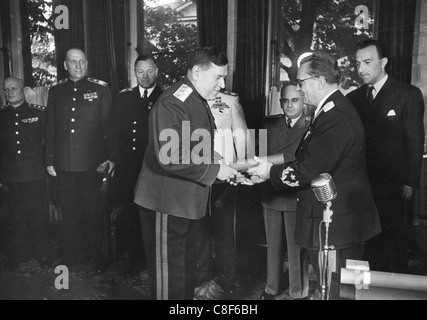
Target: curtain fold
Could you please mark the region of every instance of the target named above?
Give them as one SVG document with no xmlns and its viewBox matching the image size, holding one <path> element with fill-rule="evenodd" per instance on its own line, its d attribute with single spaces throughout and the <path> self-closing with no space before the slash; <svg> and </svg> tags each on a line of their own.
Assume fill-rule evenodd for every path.
<svg viewBox="0 0 427 320">
<path fill-rule="evenodd" d="M 265 75 L 266 65 L 268 26 L 268 1 L 250 0 L 238 0 L 238 23 L 237 30 L 238 38 L 237 42 L 235 86 L 235 91 L 239 94 L 245 114 L 247 124 L 249 128 L 258 129 L 261 127 L 265 112 L 265 85 L 266 77 Z"/>
<path fill-rule="evenodd" d="M 88 38 L 86 52 L 87 50 L 89 65 L 89 74 L 93 77 L 108 82 L 113 94 L 117 93 L 122 85 L 123 79 L 119 82 L 118 73 L 118 63 L 120 59 L 120 66 L 126 65 L 121 59 L 125 59 L 126 46 L 124 42 L 125 40 L 124 6 L 123 1 L 113 0 L 92 0 L 87 2 L 88 21 L 87 22 L 87 33 Z"/>
<path fill-rule="evenodd" d="M 69 47 L 76 46 L 85 50 L 84 45 L 84 30 L 83 7 L 83 0 L 53 0 L 52 4 L 54 8 L 60 5 L 65 5 L 69 10 L 69 29 L 63 29 L 59 30 L 54 27 L 54 31 L 57 65 L 58 81 L 68 77 L 67 72 L 63 66 L 66 52 Z"/>
<path fill-rule="evenodd" d="M 228 0 L 198 0 L 197 5 L 197 10 L 199 34 L 199 42 L 200 46 L 214 46 L 225 52 L 227 49 L 227 37 L 228 23 L 227 18 L 228 4 Z"/>
<path fill-rule="evenodd" d="M 394 79 L 409 83 L 411 82 L 414 42 L 417 0 L 379 0 L 378 9 L 378 39 L 382 41 L 387 47 L 389 54 L 388 72 Z"/>
</svg>

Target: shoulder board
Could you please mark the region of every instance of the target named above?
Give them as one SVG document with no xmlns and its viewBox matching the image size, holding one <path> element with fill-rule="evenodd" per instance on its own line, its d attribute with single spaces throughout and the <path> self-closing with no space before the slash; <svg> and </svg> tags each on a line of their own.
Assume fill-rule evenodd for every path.
<svg viewBox="0 0 427 320">
<path fill-rule="evenodd" d="M 55 86 L 60 85 L 65 83 L 69 80 L 68 79 L 64 79 L 62 80 L 61 80 L 57 83 L 52 86 Z"/>
<path fill-rule="evenodd" d="M 5 106 L 1 106 L 0 109 L 1 110 L 3 110 L 7 108 L 9 106 L 7 105 L 3 105 Z"/>
<path fill-rule="evenodd" d="M 101 85 L 102 86 L 106 87 L 109 84 L 105 82 L 97 79 L 91 78 L 86 79 L 90 82 Z"/>
<path fill-rule="evenodd" d="M 193 89 L 189 86 L 183 83 L 173 95 L 174 96 L 182 102 L 185 102 L 188 98 L 193 92 Z"/>
<path fill-rule="evenodd" d="M 133 90 L 133 88 L 128 88 L 124 89 L 118 93 L 121 94 L 127 92 L 132 92 Z"/>
<path fill-rule="evenodd" d="M 331 102 L 327 103 L 324 107 L 323 109 L 326 114 L 328 112 L 335 108 L 335 104 L 332 100 Z"/>
<path fill-rule="evenodd" d="M 237 97 L 238 95 L 239 94 L 231 92 L 225 91 L 223 91 L 224 94 L 233 96 Z"/>
<path fill-rule="evenodd" d="M 28 104 L 29 107 L 35 109 L 42 110 L 40 111 L 45 111 L 46 109 L 46 107 L 44 106 L 33 104 Z"/>
</svg>

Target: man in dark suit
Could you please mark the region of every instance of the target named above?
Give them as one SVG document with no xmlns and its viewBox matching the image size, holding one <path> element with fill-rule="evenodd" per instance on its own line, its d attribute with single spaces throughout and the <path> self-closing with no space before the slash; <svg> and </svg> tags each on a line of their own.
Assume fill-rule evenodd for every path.
<svg viewBox="0 0 427 320">
<path fill-rule="evenodd" d="M 88 64 L 85 53 L 81 49 L 72 48 L 67 51 L 64 67 L 68 72 L 69 77 L 51 88 L 49 92 L 47 109 L 46 144 L 45 164 L 50 175 L 58 178 L 60 200 L 63 208 L 63 222 L 62 226 L 64 245 L 62 252 L 62 262 L 68 266 L 91 260 L 94 271 L 101 271 L 106 267 L 102 250 L 102 246 L 104 231 L 104 219 L 102 210 L 100 189 L 102 176 L 96 171 L 99 166 L 103 167 L 111 175 L 114 171 L 117 153 L 117 144 L 113 136 L 112 111 L 112 97 L 107 83 L 99 80 L 87 77 Z"/>
<path fill-rule="evenodd" d="M 138 209 L 134 202 L 134 191 L 141 168 L 148 141 L 148 123 L 149 115 L 154 104 L 163 91 L 157 83 L 158 69 L 154 56 L 149 55 L 140 55 L 135 62 L 135 74 L 138 84 L 135 88 L 126 89 L 120 92 L 114 104 L 114 121 L 115 133 L 119 146 L 119 159 L 116 168 L 115 176 L 112 181 L 112 188 L 111 197 L 115 208 L 120 207 L 122 216 L 116 219 L 125 221 L 128 227 L 126 235 L 120 235 L 124 238 L 129 256 L 129 276 L 137 276 L 143 270 L 145 263 L 144 251 Z"/>
<path fill-rule="evenodd" d="M 363 243 L 378 234 L 381 230 L 379 219 L 366 171 L 365 148 L 365 138 L 363 126 L 357 111 L 350 101 L 337 89 L 341 77 L 340 70 L 335 59 L 325 52 L 316 52 L 302 60 L 297 82 L 307 104 L 317 106 L 312 124 L 306 133 L 297 151 L 295 162 L 288 162 L 283 165 L 275 165 L 257 158 L 259 166 L 248 170 L 253 176 L 251 181 L 260 182 L 270 179 L 273 186 L 279 190 L 297 190 L 297 202 L 296 243 L 306 250 L 319 279 L 318 251 L 322 249 L 325 241 L 325 228 L 319 228 L 323 225 L 325 205 L 318 201 L 311 187 L 311 182 L 322 174 L 327 173 L 331 175 L 336 186 L 338 196 L 332 203 L 333 216 L 328 235 L 329 244 L 336 250 L 336 271 L 344 267 L 347 259 L 361 260 L 363 251 Z"/>
<path fill-rule="evenodd" d="M 236 176 L 237 171 L 224 164 L 215 164 L 213 139 L 215 131 L 215 122 L 207 101 L 215 98 L 221 89 L 225 87 L 224 78 L 228 75 L 227 68 L 228 60 L 223 53 L 214 48 L 201 48 L 193 51 L 188 61 L 188 73 L 186 78 L 167 89 L 156 102 L 150 115 L 149 126 L 149 141 L 135 192 L 135 201 L 139 206 L 142 230 L 153 299 L 166 300 L 192 300 L 194 296 L 196 264 L 202 247 L 207 240 L 206 217 L 211 188 L 216 179 L 229 181 Z"/>
<path fill-rule="evenodd" d="M 14 77 L 5 79 L 4 88 L 7 105 L 0 109 L 0 175 L 4 180 L 5 187 L 9 191 L 6 203 L 0 209 L 10 220 L 11 224 L 8 229 L 9 247 L 8 245 L 9 265 L 12 268 L 34 256 L 41 267 L 49 267 L 52 262 L 53 257 L 49 242 L 49 212 L 46 173 L 44 163 L 44 128 L 46 117 L 45 107 L 27 103 L 24 94 L 24 80 Z"/>
<path fill-rule="evenodd" d="M 365 85 L 347 95 L 358 110 L 365 128 L 366 136 L 367 164 L 368 173 L 379 212 L 383 229 L 382 234 L 371 241 L 367 247 L 367 259 L 371 262 L 373 269 L 383 271 L 404 272 L 407 261 L 399 261 L 390 257 L 391 251 L 397 252 L 399 233 L 407 222 L 407 213 L 405 209 L 412 200 L 414 192 L 419 187 L 425 139 L 423 122 L 424 116 L 424 102 L 421 90 L 412 85 L 396 81 L 388 76 L 385 69 L 388 62 L 387 55 L 383 44 L 378 41 L 370 39 L 360 42 L 357 47 L 356 60 L 359 76 Z M 403 252 L 397 254 L 403 257 Z"/>
<path fill-rule="evenodd" d="M 308 278 L 308 262 L 301 254 L 300 247 L 295 242 L 296 207 L 297 207 L 296 195 L 294 191 L 286 192 L 275 190 L 269 181 L 262 184 L 262 201 L 267 243 L 267 285 L 260 299 L 271 300 L 281 292 L 284 256 L 284 243 L 287 247 L 289 270 L 289 294 L 292 299 L 302 299 L 308 296 L 309 283 Z M 304 134 L 310 125 L 311 119 L 303 111 L 303 99 L 295 84 L 291 83 L 281 88 L 281 106 L 284 116 L 266 118 L 264 126 L 267 130 L 267 153 L 271 155 L 281 153 L 290 162 L 295 161 L 295 153 Z"/>
</svg>

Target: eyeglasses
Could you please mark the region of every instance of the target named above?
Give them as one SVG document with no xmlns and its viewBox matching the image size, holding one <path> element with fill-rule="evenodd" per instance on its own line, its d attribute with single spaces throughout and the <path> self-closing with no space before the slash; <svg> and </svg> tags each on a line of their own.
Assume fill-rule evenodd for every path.
<svg viewBox="0 0 427 320">
<path fill-rule="evenodd" d="M 314 76 L 304 79 L 297 79 L 296 82 L 299 87 L 302 87 L 304 81 L 312 79 L 317 77 L 318 76 Z"/>
</svg>

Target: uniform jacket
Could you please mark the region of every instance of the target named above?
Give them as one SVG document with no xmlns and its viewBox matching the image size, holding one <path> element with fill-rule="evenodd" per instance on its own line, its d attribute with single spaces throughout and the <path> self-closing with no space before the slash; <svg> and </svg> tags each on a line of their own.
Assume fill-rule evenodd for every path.
<svg viewBox="0 0 427 320">
<path fill-rule="evenodd" d="M 135 191 L 135 202 L 144 208 L 165 214 L 193 220 L 203 218 L 206 214 L 209 195 L 212 186 L 218 174 L 220 166 L 214 163 L 213 140 L 215 129 L 214 119 L 207 102 L 195 90 L 188 78 L 185 79 L 172 86 L 162 94 L 155 104 L 150 115 L 149 128 L 149 141 L 142 168 Z M 203 158 L 191 154 L 190 150 L 199 154 L 197 147 L 203 142 L 204 150 L 200 152 Z M 202 159 L 203 163 L 194 162 Z"/>
<path fill-rule="evenodd" d="M 112 111 L 112 99 L 109 87 L 105 82 L 90 78 L 85 78 L 75 83 L 67 78 L 51 88 L 49 92 L 47 109 L 46 146 L 46 166 L 54 166 L 58 171 L 75 172 L 93 171 L 105 160 L 117 161 L 117 144 L 113 136 Z"/>
<path fill-rule="evenodd" d="M 239 160 L 253 157 L 255 152 L 245 119 L 244 112 L 237 94 L 228 92 L 220 92 L 215 100 L 208 102 L 215 120 L 215 122 L 217 129 L 214 142 L 214 148 L 223 158 L 226 163 L 230 163 Z"/>
<path fill-rule="evenodd" d="M 423 123 L 424 115 L 424 100 L 421 92 L 417 87 L 394 80 L 390 77 L 374 99 L 372 107 L 368 108 L 367 97 L 368 86 L 364 86 L 348 94 L 348 98 L 352 101 L 358 110 L 365 128 L 366 133 L 367 163 L 368 173 L 373 186 L 374 192 L 387 197 L 394 197 L 400 194 L 402 185 L 406 185 L 415 188 L 419 187 L 423 156 L 425 136 Z"/>
<path fill-rule="evenodd" d="M 286 123 L 286 117 L 284 116 L 266 118 L 264 122 L 264 126 L 267 131 L 267 154 L 271 155 L 280 153 L 284 154 L 286 161 L 289 162 L 295 161 L 295 153 L 299 145 L 304 134 L 307 130 L 312 119 L 303 113 L 293 127 L 289 129 Z M 262 195 L 262 203 L 263 207 L 279 211 L 296 211 L 296 192 L 293 190 L 287 191 L 274 189 L 269 180 L 263 184 L 261 189 Z"/>
<path fill-rule="evenodd" d="M 118 142 L 119 150 L 119 156 L 118 169 L 121 175 L 125 178 L 132 181 L 136 181 L 141 169 L 144 156 L 148 141 L 148 121 L 151 110 L 155 102 L 162 92 L 161 88 L 157 85 L 150 96 L 146 99 L 142 99 L 138 86 L 132 89 L 123 90 L 118 96 L 114 104 L 114 121 L 115 135 Z"/>
<path fill-rule="evenodd" d="M 45 107 L 26 103 L 18 107 L 6 106 L 0 110 L 0 171 L 5 181 L 14 183 L 36 181 L 41 180 L 46 178 L 46 169 L 44 163 L 44 130 L 46 114 Z"/>
<path fill-rule="evenodd" d="M 377 235 L 381 230 L 379 218 L 366 172 L 365 149 L 365 137 L 362 123 L 356 109 L 347 98 L 343 96 L 341 92 L 336 91 L 327 99 L 319 116 L 315 119 L 304 137 L 296 153 L 296 162 L 279 166 L 273 166 L 271 173 L 271 183 L 277 188 L 297 190 L 297 202 L 296 243 L 305 248 L 319 248 L 319 226 L 323 218 L 323 213 L 325 205 L 317 200 L 311 186 L 311 181 L 323 173 L 329 173 L 332 177 L 337 189 L 337 198 L 331 202 L 333 214 L 329 230 L 329 244 L 338 247 L 359 244 Z M 324 232 L 321 237 L 324 242 Z"/>
</svg>

